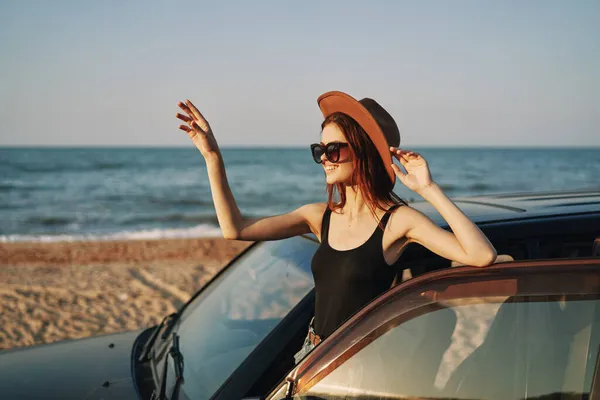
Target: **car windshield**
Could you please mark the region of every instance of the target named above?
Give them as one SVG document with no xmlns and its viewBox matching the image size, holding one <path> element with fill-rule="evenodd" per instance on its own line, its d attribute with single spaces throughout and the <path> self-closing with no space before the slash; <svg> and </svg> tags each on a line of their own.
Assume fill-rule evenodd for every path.
<svg viewBox="0 0 600 400">
<path fill-rule="evenodd" d="M 180 337 L 180 349 L 185 360 L 184 379 L 185 383 L 181 388 L 187 397 L 197 399 L 208 399 L 276 325 L 315 287 L 309 263 L 319 244 L 304 237 L 295 237 L 286 240 L 260 243 L 254 246 L 236 261 L 187 306 L 182 315 L 178 333 Z M 169 387 L 173 380 L 171 373 L 167 381 Z"/>
</svg>

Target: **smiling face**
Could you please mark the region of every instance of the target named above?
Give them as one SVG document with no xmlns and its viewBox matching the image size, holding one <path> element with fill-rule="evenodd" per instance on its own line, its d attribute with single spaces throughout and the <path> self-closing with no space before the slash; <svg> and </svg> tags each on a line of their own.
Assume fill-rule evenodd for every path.
<svg viewBox="0 0 600 400">
<path fill-rule="evenodd" d="M 334 163 L 328 160 L 324 153 L 321 158 L 323 167 L 325 171 L 327 184 L 332 184 L 343 183 L 349 185 L 351 182 L 354 169 L 352 157 L 352 152 L 349 146 L 341 147 L 338 161 Z M 348 142 L 342 130 L 334 123 L 329 123 L 323 128 L 321 136 L 321 144 L 326 145 L 333 142 L 348 143 Z"/>
<path fill-rule="evenodd" d="M 374 208 L 378 208 L 384 211 L 394 204 L 406 204 L 392 191 L 394 183 L 390 180 L 382 159 L 376 147 L 365 130 L 353 119 L 345 114 L 337 112 L 327 116 L 321 125 L 321 148 L 311 147 L 313 158 L 318 156 L 323 149 L 323 145 L 336 142 L 347 144 L 340 148 L 340 155 L 337 162 L 329 161 L 324 154 L 320 157 L 326 176 L 329 208 L 333 210 L 343 208 L 346 203 L 346 188 L 351 187 L 356 193 L 360 192 L 367 203 Z M 316 153 L 315 149 L 320 149 Z"/>
</svg>

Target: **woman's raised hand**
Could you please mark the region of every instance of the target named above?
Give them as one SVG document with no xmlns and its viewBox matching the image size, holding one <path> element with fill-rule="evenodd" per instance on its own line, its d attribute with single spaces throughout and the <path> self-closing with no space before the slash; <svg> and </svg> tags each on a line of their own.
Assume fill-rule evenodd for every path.
<svg viewBox="0 0 600 400">
<path fill-rule="evenodd" d="M 180 125 L 179 128 L 187 132 L 192 141 L 205 158 L 211 157 L 219 154 L 219 150 L 218 145 L 209 124 L 196 107 L 192 103 L 189 99 L 184 102 L 179 102 L 178 105 L 186 114 L 177 113 L 176 117 L 186 123 L 185 125 Z"/>
<path fill-rule="evenodd" d="M 390 147 L 390 151 L 395 158 L 399 161 L 406 171 L 406 174 L 397 164 L 392 164 L 392 167 L 401 182 L 410 189 L 418 193 L 420 191 L 430 186 L 433 183 L 428 165 L 425 159 L 418 153 L 406 150 L 402 150 L 396 147 Z"/>
</svg>

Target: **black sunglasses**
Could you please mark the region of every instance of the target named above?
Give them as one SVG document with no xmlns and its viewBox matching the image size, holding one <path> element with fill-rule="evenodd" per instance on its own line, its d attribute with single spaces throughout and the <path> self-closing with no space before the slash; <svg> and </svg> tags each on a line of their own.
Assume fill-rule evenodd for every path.
<svg viewBox="0 0 600 400">
<path fill-rule="evenodd" d="M 310 145 L 313 159 L 316 163 L 322 163 L 321 157 L 324 153 L 328 161 L 334 163 L 338 163 L 340 156 L 340 149 L 344 147 L 348 147 L 348 143 L 342 142 L 332 142 L 325 145 L 317 143 Z"/>
</svg>

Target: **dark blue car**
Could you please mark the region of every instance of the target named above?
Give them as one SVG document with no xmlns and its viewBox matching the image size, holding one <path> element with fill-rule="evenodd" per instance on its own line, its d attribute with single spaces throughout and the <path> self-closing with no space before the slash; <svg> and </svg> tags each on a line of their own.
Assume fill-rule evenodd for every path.
<svg viewBox="0 0 600 400">
<path fill-rule="evenodd" d="M 219 273 L 177 313 L 165 317 L 160 326 L 143 330 L 61 342 L 0 352 L 0 399 L 271 399 L 591 399 L 600 395 L 600 191 L 504 195 L 453 199 L 485 233 L 502 256 L 495 265 L 484 269 L 454 265 L 414 243 L 395 265 L 397 277 L 395 286 L 354 315 L 296 366 L 293 355 L 302 344 L 314 306 L 313 281 L 309 263 L 319 243 L 311 235 L 254 244 Z M 428 203 L 411 203 L 444 227 L 445 222 Z"/>
</svg>

